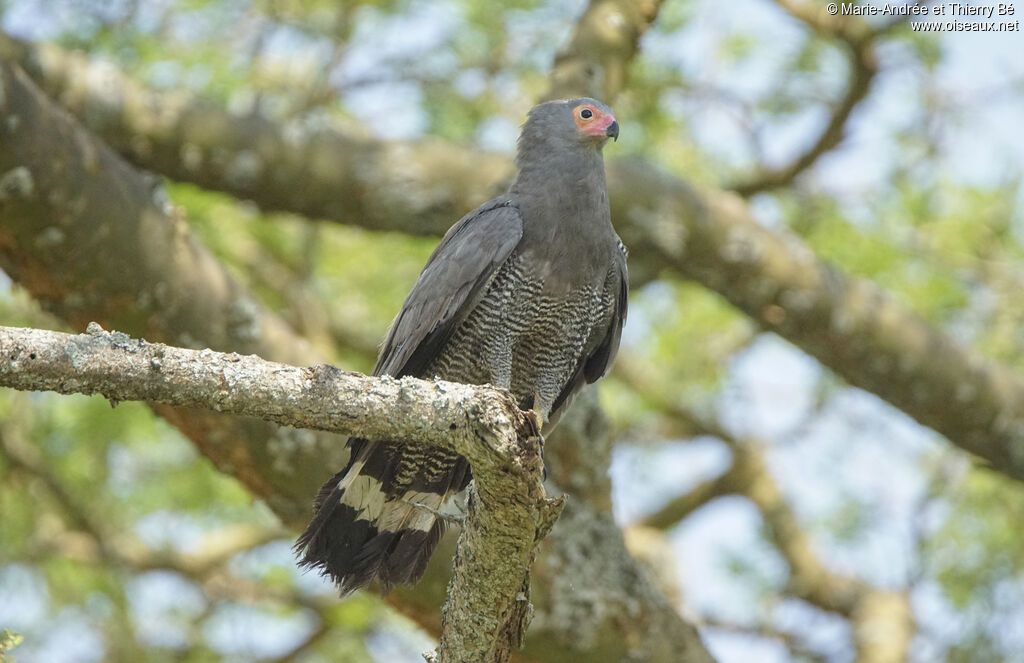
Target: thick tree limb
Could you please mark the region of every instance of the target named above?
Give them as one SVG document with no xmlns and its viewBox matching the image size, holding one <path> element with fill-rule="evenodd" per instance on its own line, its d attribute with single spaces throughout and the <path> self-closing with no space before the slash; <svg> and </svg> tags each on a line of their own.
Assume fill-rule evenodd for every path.
<svg viewBox="0 0 1024 663">
<path fill-rule="evenodd" d="M 702 193 L 639 162 L 618 162 L 611 170 L 613 218 L 630 218 L 642 224 L 622 224 L 620 233 L 634 255 L 643 255 L 650 268 L 673 271 L 711 288 L 766 329 L 790 341 L 855 386 L 874 393 L 923 424 L 940 433 L 961 448 L 986 460 L 994 470 L 1024 481 L 1024 380 L 1012 371 L 953 341 L 949 336 L 915 314 L 869 281 L 849 277 L 816 258 L 799 240 L 768 231 L 754 219 L 748 206 L 734 194 Z"/>
<path fill-rule="evenodd" d="M 48 331 L 0 327 L 0 386 L 26 390 L 103 395 L 112 401 L 143 400 L 262 418 L 275 423 L 382 440 L 415 439 L 459 453 L 471 463 L 474 481 L 446 604 L 438 662 L 508 662 L 512 648 L 521 645 L 531 615 L 528 572 L 538 546 L 556 520 L 564 502 L 545 498 L 538 436 L 511 396 L 492 388 L 411 379 L 372 378 L 322 365 L 312 368 L 295 367 L 250 356 L 191 350 L 134 340 L 123 334 L 106 332 L 93 323 L 85 335 L 71 335 Z"/>
<path fill-rule="evenodd" d="M 1024 481 L 1024 383 L 1019 376 L 965 348 L 866 281 L 851 278 L 820 261 L 794 237 L 780 237 L 757 224 L 745 203 L 728 193 L 699 191 L 641 161 L 610 162 L 608 176 L 614 222 L 631 250 L 630 268 L 637 283 L 667 271 L 696 281 L 718 293 L 755 320 L 807 352 L 855 386 L 874 393 L 964 449 L 985 459 L 995 470 Z M 510 161 L 433 142 L 392 144 L 349 140 L 338 133 L 290 148 L 283 131 L 264 119 L 245 127 L 209 104 L 146 92 L 147 104 L 127 102 L 142 89 L 107 67 L 108 96 L 121 101 L 109 105 L 80 82 L 98 78 L 88 60 L 47 47 L 40 49 L 0 42 L 0 53 L 28 47 L 22 54 L 48 89 L 116 145 L 128 136 L 162 158 L 128 148 L 128 156 L 163 173 L 248 198 L 269 209 L 288 208 L 293 192 L 309 188 L 331 192 L 330 202 L 296 204 L 292 210 L 378 229 L 440 232 L 465 211 L 494 192 L 511 170 Z M 233 146 L 277 144 L 280 167 L 257 169 L 276 178 L 251 180 L 266 189 L 238 185 L 224 166 L 241 155 Z M 210 150 L 222 140 L 226 161 L 203 161 L 204 170 L 191 172 L 182 156 L 192 143 L 182 138 L 196 108 L 216 119 L 217 133 L 205 134 Z M 316 166 L 330 155 L 331 170 Z M 325 155 L 312 160 L 308 148 Z M 402 160 L 382 158 L 384 154 L 402 155 Z"/>
<path fill-rule="evenodd" d="M 655 21 L 663 0 L 592 0 L 578 21 L 570 42 L 556 58 L 550 78 L 550 87 L 543 99 L 556 99 L 577 96 L 591 96 L 610 103 L 625 86 L 627 68 L 638 49 L 640 38 Z"/>
</svg>

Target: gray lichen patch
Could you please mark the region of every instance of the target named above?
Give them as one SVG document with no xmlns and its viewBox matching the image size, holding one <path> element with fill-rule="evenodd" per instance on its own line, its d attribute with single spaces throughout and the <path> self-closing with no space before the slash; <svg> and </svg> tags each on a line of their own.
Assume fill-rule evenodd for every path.
<svg viewBox="0 0 1024 663">
<path fill-rule="evenodd" d="M 70 342 L 65 345 L 64 349 L 64 353 L 74 370 L 79 371 L 84 368 L 88 357 L 88 353 L 82 351 L 77 342 Z"/>
<path fill-rule="evenodd" d="M 272 459 L 273 470 L 280 473 L 290 473 L 294 471 L 293 460 L 296 455 L 301 455 L 309 452 L 316 448 L 317 442 L 317 435 L 310 430 L 282 427 L 277 429 L 268 441 L 267 449 Z"/>
<path fill-rule="evenodd" d="M 263 162 L 257 153 L 251 150 L 241 150 L 228 162 L 225 174 L 225 179 L 234 186 L 244 188 L 252 187 L 262 175 L 264 168 Z"/>
<path fill-rule="evenodd" d="M 616 619 L 638 619 L 643 591 L 649 587 L 640 577 L 620 578 L 620 574 L 637 569 L 623 546 L 608 545 L 621 539 L 613 522 L 588 514 L 581 507 L 570 502 L 558 526 L 561 536 L 554 540 L 545 561 L 551 566 L 544 575 L 554 581 L 546 590 L 551 596 L 547 610 L 538 612 L 535 622 L 547 631 L 572 634 L 580 649 L 591 649 Z M 633 595 L 625 588 L 632 588 Z"/>
<path fill-rule="evenodd" d="M 24 166 L 18 166 L 8 171 L 0 176 L 0 202 L 13 198 L 19 198 L 23 199 L 31 197 L 35 191 L 35 183 L 30 170 Z"/>
<path fill-rule="evenodd" d="M 255 342 L 260 339 L 262 330 L 261 319 L 261 308 L 253 299 L 246 297 L 236 299 L 232 302 L 228 311 L 228 332 L 232 338 L 248 343 Z"/>
</svg>

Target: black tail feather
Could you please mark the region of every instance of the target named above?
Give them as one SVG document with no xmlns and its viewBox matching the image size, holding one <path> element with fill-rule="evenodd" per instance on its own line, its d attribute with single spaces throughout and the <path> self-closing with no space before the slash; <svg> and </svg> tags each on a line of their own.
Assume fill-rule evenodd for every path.
<svg viewBox="0 0 1024 663">
<path fill-rule="evenodd" d="M 412 515 L 421 516 L 423 507 L 401 500 L 406 490 L 438 495 L 438 505 L 449 495 L 465 488 L 470 478 L 468 464 L 463 458 L 453 457 L 450 471 L 440 476 L 433 474 L 430 481 L 416 476 L 409 486 L 395 486 L 395 476 L 401 455 L 401 448 L 375 444 L 359 439 L 350 441 L 352 452 L 348 465 L 323 485 L 314 502 L 314 517 L 294 546 L 301 567 L 315 569 L 335 582 L 343 595 L 364 587 L 376 580 L 384 594 L 400 584 L 415 583 L 423 575 L 430 557 L 446 528 L 442 519 L 434 520 L 428 528 L 414 529 L 407 526 Z M 341 484 L 350 471 L 358 471 L 359 478 L 371 477 L 384 495 L 384 510 L 409 508 L 410 518 L 404 519 L 396 532 L 379 528 L 379 520 L 370 521 L 350 504 L 359 504 L 351 494 L 346 501 Z M 356 484 L 348 483 L 350 489 L 356 489 Z"/>
<path fill-rule="evenodd" d="M 391 585 L 383 588 L 386 593 L 394 586 L 401 584 L 414 584 L 422 577 L 434 549 L 440 540 L 446 528 L 443 520 L 436 520 L 429 531 L 406 530 L 397 535 L 386 557 L 381 574 L 382 588 L 385 582 Z"/>
</svg>

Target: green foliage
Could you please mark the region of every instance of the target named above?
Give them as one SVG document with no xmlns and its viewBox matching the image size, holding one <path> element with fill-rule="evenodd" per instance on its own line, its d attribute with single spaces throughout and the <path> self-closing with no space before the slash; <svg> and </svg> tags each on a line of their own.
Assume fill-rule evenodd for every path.
<svg viewBox="0 0 1024 663">
<path fill-rule="evenodd" d="M 1019 524 L 1024 516 L 1024 492 L 987 470 L 977 469 L 966 473 L 946 497 L 948 514 L 933 535 L 927 538 L 924 551 L 926 570 L 933 575 L 944 596 L 957 611 L 959 618 L 959 636 L 948 657 L 952 661 L 1003 661 L 1005 643 L 1013 641 L 1015 625 L 1020 623 L 1022 599 L 1024 595 L 1024 558 L 1020 554 L 1024 540 Z"/>
<path fill-rule="evenodd" d="M 7 657 L 7 653 L 12 649 L 20 644 L 23 640 L 23 636 L 6 629 L 0 629 L 0 662 L 5 661 L 10 661 L 13 663 L 13 659 Z"/>
<path fill-rule="evenodd" d="M 946 594 L 957 607 L 967 607 L 970 603 L 991 600 L 1002 582 L 1024 582 L 1024 558 L 1019 553 L 1023 541 L 1019 525 L 1024 515 L 1024 491 L 1006 489 L 1005 480 L 989 471 L 975 470 L 967 473 L 949 499 L 950 514 L 929 542 L 928 557 Z"/>
<path fill-rule="evenodd" d="M 871 525 L 869 520 L 871 513 L 865 504 L 855 496 L 846 496 L 839 503 L 826 517 L 822 518 L 819 527 L 826 531 L 839 543 L 849 543 L 854 542 L 862 538 Z"/>
</svg>

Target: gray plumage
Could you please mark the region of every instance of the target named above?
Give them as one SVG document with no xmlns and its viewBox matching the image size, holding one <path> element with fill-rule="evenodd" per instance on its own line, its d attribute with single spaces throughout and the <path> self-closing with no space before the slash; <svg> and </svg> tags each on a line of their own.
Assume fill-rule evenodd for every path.
<svg viewBox="0 0 1024 663">
<path fill-rule="evenodd" d="M 433 377 L 473 384 L 489 383 L 510 390 L 524 409 L 535 409 L 549 432 L 579 389 L 606 374 L 616 354 L 627 305 L 626 251 L 611 225 L 601 150 L 608 137 L 618 137 L 618 126 L 610 109 L 591 98 L 542 103 L 531 111 L 518 142 L 518 178 L 508 193 L 480 206 L 453 226 L 435 249 L 389 331 L 373 374 L 378 375 Z M 403 441 L 402 446 L 351 438 L 349 465 L 323 486 L 316 501 L 314 519 L 296 544 L 303 566 L 317 568 L 337 582 L 343 594 L 377 580 L 385 593 L 397 584 L 417 581 L 445 526 L 436 514 L 449 496 L 464 489 L 471 478 L 465 459 L 431 447 Z"/>
</svg>

